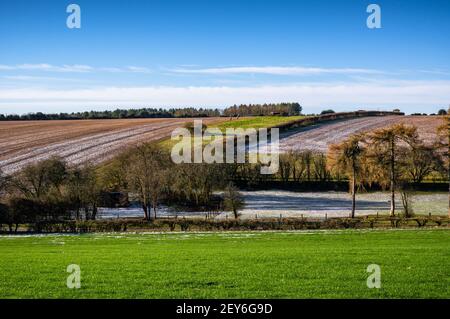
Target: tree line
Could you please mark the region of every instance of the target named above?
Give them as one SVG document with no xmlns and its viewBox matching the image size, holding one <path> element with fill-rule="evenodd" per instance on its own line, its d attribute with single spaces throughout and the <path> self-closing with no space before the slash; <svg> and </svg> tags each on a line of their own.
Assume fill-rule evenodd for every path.
<svg viewBox="0 0 450 319">
<path fill-rule="evenodd" d="M 167 109 L 157 108 L 140 108 L 138 109 L 118 109 L 111 111 L 107 110 L 101 111 L 92 111 L 65 113 L 46 114 L 41 112 L 24 114 L 23 115 L 11 114 L 8 115 L 0 114 L 0 121 L 17 120 L 70 120 L 93 119 L 119 119 L 142 118 L 179 118 L 202 117 L 217 117 L 222 115 L 219 109 L 197 108 L 171 108 Z"/>
<path fill-rule="evenodd" d="M 259 116 L 278 115 L 291 116 L 300 115 L 302 111 L 302 106 L 298 103 L 275 103 L 271 104 L 248 104 L 234 105 L 223 110 L 223 116 Z"/>
<path fill-rule="evenodd" d="M 369 133 L 353 135 L 342 143 L 330 146 L 328 154 L 328 164 L 332 171 L 346 175 L 350 181 L 350 192 L 352 196 L 352 205 L 351 216 L 355 216 L 357 188 L 375 182 L 390 192 L 390 215 L 395 217 L 396 207 L 396 193 L 400 193 L 404 212 L 407 217 L 413 214 L 410 198 L 412 194 L 409 182 L 420 183 L 428 176 L 434 173 L 438 174 L 447 179 L 449 175 L 449 137 L 447 125 L 441 126 L 438 130 L 436 140 L 430 145 L 424 143 L 419 137 L 415 126 L 400 124 L 385 128 L 379 129 Z"/>
<path fill-rule="evenodd" d="M 39 112 L 20 115 L 14 114 L 0 114 L 0 121 L 27 120 L 71 120 L 94 119 L 119 119 L 142 118 L 181 118 L 204 117 L 237 116 L 253 116 L 279 114 L 282 115 L 299 115 L 302 109 L 299 103 L 280 103 L 276 104 L 263 104 L 232 106 L 221 110 L 217 108 L 196 108 L 192 107 L 186 108 L 168 108 L 170 109 L 156 108 L 118 109 L 111 111 L 107 110 L 101 111 L 90 111 L 66 113 L 58 113 L 48 114 Z"/>
<path fill-rule="evenodd" d="M 416 126 L 401 124 L 369 132 L 354 135 L 338 144 L 331 145 L 326 154 L 309 150 L 295 151 L 280 154 L 278 172 L 273 175 L 261 175 L 259 164 L 233 164 L 231 179 L 245 181 L 246 185 L 253 186 L 269 181 L 277 180 L 286 183 L 342 181 L 347 180 L 349 184 L 349 191 L 352 197 L 352 203 L 351 216 L 355 217 L 357 192 L 364 190 L 374 185 L 379 186 L 390 193 L 390 215 L 394 217 L 396 209 L 395 204 L 396 194 L 399 194 L 405 215 L 410 217 L 413 213 L 411 202 L 414 186 L 428 180 L 449 180 L 449 138 L 447 124 L 438 128 L 435 140 L 430 143 L 426 143 L 419 138 Z"/>
<path fill-rule="evenodd" d="M 13 176 L 6 176 L 0 172 L 0 225 L 7 224 L 11 232 L 17 229 L 20 224 L 29 224 L 36 228 L 41 224 L 74 220 L 95 220 L 98 216 L 98 207 L 113 205 L 109 194 L 116 192 L 130 195 L 130 200 L 138 202 L 142 208 L 144 220 L 155 220 L 158 216 L 158 208 L 162 203 L 174 209 L 207 211 L 216 210 L 228 210 L 234 212 L 237 218 L 237 211 L 242 205 L 242 199 L 236 188 L 227 182 L 231 167 L 224 164 L 174 164 L 170 159 L 170 154 L 158 145 L 150 144 L 142 144 L 119 156 L 107 165 L 97 168 L 89 164 L 70 168 L 62 158 L 54 157 L 28 166 Z M 213 195 L 216 190 L 226 191 L 223 196 Z"/>
</svg>

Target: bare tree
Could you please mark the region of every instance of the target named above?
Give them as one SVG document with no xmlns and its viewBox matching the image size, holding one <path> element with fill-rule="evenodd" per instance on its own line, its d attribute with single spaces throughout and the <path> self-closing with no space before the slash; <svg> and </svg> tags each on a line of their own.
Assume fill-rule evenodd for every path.
<svg viewBox="0 0 450 319">
<path fill-rule="evenodd" d="M 238 219 L 239 215 L 238 211 L 244 207 L 244 201 L 241 195 L 236 187 L 235 187 L 231 184 L 230 184 L 226 187 L 224 195 L 224 208 L 233 212 L 235 219 Z"/>
<path fill-rule="evenodd" d="M 226 184 L 226 165 L 222 164 L 193 163 L 193 164 L 184 163 L 174 166 L 172 174 L 174 175 L 170 186 L 171 192 L 178 200 L 182 199 L 186 202 L 190 202 L 196 206 L 207 206 L 209 203 L 214 190 L 223 189 Z"/>
<path fill-rule="evenodd" d="M 306 175 L 306 179 L 307 181 L 311 181 L 311 168 L 313 160 L 313 154 L 311 151 L 307 150 L 300 153 L 301 159 L 302 164 L 305 170 Z"/>
<path fill-rule="evenodd" d="M 94 167 L 88 164 L 83 166 L 70 169 L 67 184 L 67 197 L 72 206 L 75 210 L 76 214 L 76 219 L 80 219 L 81 213 L 83 209 L 86 221 L 90 219 L 95 220 L 97 213 L 101 190 L 98 182 L 98 178 Z"/>
<path fill-rule="evenodd" d="M 325 181 L 329 179 L 330 177 L 330 173 L 328 169 L 327 168 L 327 160 L 325 155 L 321 153 L 317 153 L 319 154 L 313 154 L 313 163 L 314 173 L 315 179 L 321 181 Z"/>
<path fill-rule="evenodd" d="M 400 188 L 400 194 L 404 211 L 405 217 L 412 217 L 414 213 L 413 210 L 413 203 L 412 198 L 413 194 L 410 188 L 407 184 L 408 183 L 404 183 Z"/>
<path fill-rule="evenodd" d="M 405 167 L 406 173 L 409 177 L 414 183 L 418 183 L 422 182 L 424 178 L 432 172 L 439 166 L 438 159 L 439 158 L 435 151 L 435 147 L 424 145 L 421 141 L 413 140 L 410 145 L 411 147 L 408 151 L 404 152 L 405 157 L 404 159 L 405 163 Z"/>
<path fill-rule="evenodd" d="M 165 151 L 156 145 L 148 144 L 144 144 L 134 148 L 129 160 L 129 167 L 127 172 L 128 186 L 130 191 L 137 195 L 143 209 L 145 219 L 150 219 L 150 208 L 153 208 L 153 217 L 157 218 L 157 206 L 160 198 L 166 185 L 165 176 L 167 167 L 170 162 L 168 155 Z"/>
<path fill-rule="evenodd" d="M 280 154 L 279 159 L 279 169 L 278 173 L 282 181 L 287 182 L 288 182 L 294 170 L 293 162 L 291 160 L 291 154 L 287 153 L 283 154 Z"/>
<path fill-rule="evenodd" d="M 67 176 L 67 169 L 66 164 L 60 157 L 53 157 L 51 158 L 25 167 L 16 177 L 11 179 L 12 186 L 24 195 L 25 197 L 30 199 L 41 200 L 50 195 L 50 193 L 60 197 L 63 184 Z"/>
</svg>

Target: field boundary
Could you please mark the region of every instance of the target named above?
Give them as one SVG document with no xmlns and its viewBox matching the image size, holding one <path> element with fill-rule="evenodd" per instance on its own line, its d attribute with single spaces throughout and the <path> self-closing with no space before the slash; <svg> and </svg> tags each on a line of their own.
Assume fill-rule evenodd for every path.
<svg viewBox="0 0 450 319">
<path fill-rule="evenodd" d="M 289 122 L 275 126 L 273 128 L 278 128 L 283 132 L 291 129 L 303 127 L 313 125 L 319 123 L 327 122 L 337 120 L 350 119 L 362 117 L 383 116 L 390 116 L 394 115 L 399 116 L 403 116 L 406 114 L 402 112 L 378 111 L 356 111 L 352 112 L 341 112 L 321 115 L 315 116 L 306 116 L 305 118 L 299 119 Z"/>
<path fill-rule="evenodd" d="M 392 217 L 386 216 L 371 215 L 352 218 L 342 217 L 323 218 L 301 217 L 295 218 L 291 217 L 283 218 L 281 214 L 279 218 L 237 219 L 229 219 L 219 220 L 212 218 L 192 218 L 180 217 L 154 219 L 149 221 L 137 218 L 95 220 L 61 221 L 51 222 L 44 221 L 33 224 L 23 224 L 9 230 L 1 230 L 0 234 L 19 234 L 84 233 L 125 232 L 184 232 L 189 233 L 193 231 L 215 232 L 242 231 L 285 231 L 308 230 L 355 229 L 406 229 L 429 228 L 450 228 L 450 218 L 445 216 L 421 216 L 405 217 L 400 215 Z"/>
</svg>

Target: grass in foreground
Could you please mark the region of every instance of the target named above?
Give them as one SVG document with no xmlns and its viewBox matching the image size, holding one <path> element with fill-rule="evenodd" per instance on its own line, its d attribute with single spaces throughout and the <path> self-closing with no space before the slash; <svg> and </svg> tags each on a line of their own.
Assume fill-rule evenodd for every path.
<svg viewBox="0 0 450 319">
<path fill-rule="evenodd" d="M 450 230 L 423 230 L 280 232 L 190 233 L 166 234 L 112 234 L 25 236 L 0 236 L 0 298 L 219 298 L 445 298 L 449 298 L 450 258 Z M 66 267 L 72 263 L 81 265 L 82 289 L 67 289 L 66 284 Z M 382 289 L 368 289 L 366 285 L 368 264 L 381 265 Z"/>
</svg>

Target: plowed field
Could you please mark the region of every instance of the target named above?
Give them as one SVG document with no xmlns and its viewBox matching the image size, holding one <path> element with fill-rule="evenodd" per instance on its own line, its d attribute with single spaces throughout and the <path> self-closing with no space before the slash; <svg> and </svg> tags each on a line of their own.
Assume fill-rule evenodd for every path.
<svg viewBox="0 0 450 319">
<path fill-rule="evenodd" d="M 285 152 L 291 150 L 310 150 L 320 152 L 326 152 L 329 145 L 340 142 L 353 134 L 371 131 L 399 123 L 403 123 L 416 126 L 421 139 L 428 143 L 432 142 L 436 136 L 437 127 L 445 123 L 443 117 L 431 116 L 381 116 L 379 117 L 368 117 L 345 120 L 325 123 L 315 125 L 295 131 L 288 132 L 280 136 L 280 152 Z"/>
<path fill-rule="evenodd" d="M 153 141 L 170 136 L 171 132 L 177 127 L 182 126 L 193 119 L 125 119 L 123 120 L 78 120 L 56 121 L 24 121 L 0 122 L 0 167 L 4 173 L 9 174 L 16 172 L 31 163 L 57 155 L 62 157 L 72 164 L 79 164 L 88 161 L 95 164 L 111 158 L 123 149 L 144 141 Z M 203 119 L 206 124 L 221 121 L 217 118 Z"/>
</svg>

